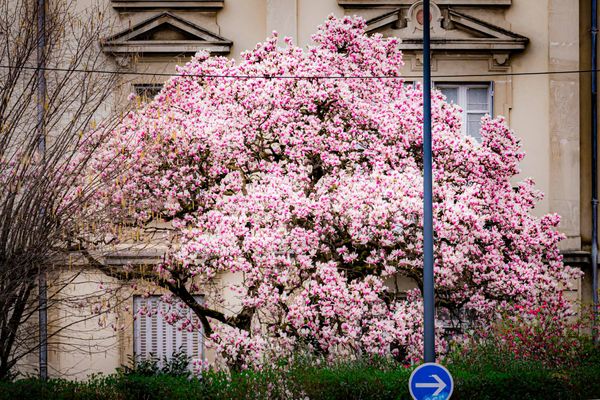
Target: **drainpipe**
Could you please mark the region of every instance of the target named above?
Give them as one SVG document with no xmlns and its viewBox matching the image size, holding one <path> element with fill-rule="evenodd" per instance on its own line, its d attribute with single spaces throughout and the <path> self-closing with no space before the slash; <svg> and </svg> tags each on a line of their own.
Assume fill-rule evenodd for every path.
<svg viewBox="0 0 600 400">
<path fill-rule="evenodd" d="M 598 85 L 597 68 L 597 37 L 598 31 L 597 0 L 592 0 L 592 16 L 591 37 L 592 41 L 591 58 L 591 64 L 592 74 L 591 78 L 592 94 L 591 98 L 592 116 L 592 220 L 592 281 L 593 315 L 592 332 L 594 343 L 598 344 L 598 331 L 597 327 L 598 319 L 598 218 L 598 179 L 597 172 L 598 150 L 598 113 L 597 109 L 598 103 L 598 96 L 597 89 Z"/>
<path fill-rule="evenodd" d="M 45 115 L 46 86 L 45 71 L 45 54 L 44 54 L 46 34 L 45 22 L 46 4 L 46 0 L 38 0 L 37 4 L 38 24 L 37 31 L 38 35 L 37 58 L 38 68 L 37 72 L 38 76 L 38 85 L 37 89 L 38 95 L 37 113 L 38 123 L 38 152 L 40 157 L 44 157 L 45 149 L 46 145 L 45 140 L 45 123 L 44 119 Z M 38 281 L 38 299 L 39 313 L 38 317 L 39 331 L 39 378 L 45 381 L 48 377 L 48 368 L 47 327 L 48 323 L 47 314 L 47 282 L 46 273 L 40 265 Z"/>
</svg>

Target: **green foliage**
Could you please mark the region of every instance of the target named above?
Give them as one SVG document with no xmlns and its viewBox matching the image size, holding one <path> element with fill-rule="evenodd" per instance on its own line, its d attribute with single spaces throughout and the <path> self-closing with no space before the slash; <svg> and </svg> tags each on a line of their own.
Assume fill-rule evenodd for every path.
<svg viewBox="0 0 600 400">
<path fill-rule="evenodd" d="M 98 400 L 102 399 L 113 400 L 121 399 L 120 394 L 116 386 L 115 376 L 106 376 L 97 375 L 91 376 L 89 380 L 85 382 L 70 381 L 62 379 L 53 379 L 46 382 L 33 378 L 24 379 L 12 382 L 6 381 L 0 382 L 0 400 L 12 400 L 16 399 L 25 400 L 41 399 L 58 400 Z"/>
<path fill-rule="evenodd" d="M 137 369 L 131 369 L 107 376 L 97 375 L 84 382 L 72 382 L 58 379 L 45 382 L 29 379 L 12 382 L 0 382 L 0 400 L 54 399 L 59 400 L 153 400 L 165 399 L 180 400 L 272 399 L 351 400 L 355 399 L 392 400 L 410 399 L 408 391 L 408 380 L 412 369 L 387 360 L 372 359 L 326 365 L 321 360 L 313 358 L 299 358 L 289 361 L 283 360 L 262 371 L 247 371 L 229 374 L 222 372 L 206 372 L 200 379 L 184 374 L 176 367 L 173 374 L 149 364 L 135 364 Z M 457 349 L 443 362 L 453 374 L 455 381 L 454 399 L 580 399 L 600 397 L 600 350 L 591 346 L 582 351 L 579 364 L 570 368 L 557 367 L 553 368 L 539 361 L 524 360 L 490 346 L 473 347 L 466 355 Z"/>
<path fill-rule="evenodd" d="M 124 365 L 119 368 L 118 373 L 128 376 L 131 375 L 148 377 L 152 376 L 167 375 L 177 377 L 189 377 L 191 374 L 189 367 L 191 359 L 184 351 L 180 351 L 173 354 L 170 358 L 164 356 L 162 360 L 156 357 L 151 353 L 149 358 L 141 360 L 131 356 L 129 358 L 130 365 Z"/>
<path fill-rule="evenodd" d="M 497 347 L 489 341 L 476 346 L 458 347 L 447 357 L 446 364 L 453 374 L 458 389 L 457 393 L 459 398 L 496 399 L 573 399 L 596 398 L 600 396 L 600 380 L 591 378 L 600 373 L 600 349 L 594 347 L 590 340 L 582 338 L 578 345 L 578 362 L 560 363 L 549 365 L 547 357 L 523 358 L 521 355 L 506 351 L 503 347 Z"/>
</svg>

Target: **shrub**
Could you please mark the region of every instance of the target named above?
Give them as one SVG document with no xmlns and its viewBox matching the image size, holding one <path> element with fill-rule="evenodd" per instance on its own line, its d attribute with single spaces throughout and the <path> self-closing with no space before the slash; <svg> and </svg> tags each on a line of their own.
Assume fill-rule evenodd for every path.
<svg viewBox="0 0 600 400">
<path fill-rule="evenodd" d="M 260 371 L 248 371 L 229 373 L 210 371 L 197 378 L 164 374 L 146 375 L 120 373 L 107 376 L 94 376 L 85 382 L 74 382 L 58 379 L 45 382 L 34 379 L 27 379 L 14 382 L 0 382 L 0 400 L 36 400 L 40 399 L 61 400 L 221 400 L 287 399 L 302 400 L 400 400 L 409 399 L 408 382 L 412 369 L 384 359 L 369 359 L 324 365 L 317 359 L 298 358 L 288 362 L 282 361 Z M 475 348 L 467 358 L 455 351 L 444 361 L 454 377 L 455 385 L 453 399 L 534 399 L 552 400 L 587 399 L 600 397 L 600 349 L 588 348 L 577 366 L 567 368 L 558 366 L 550 367 L 540 361 L 519 359 L 514 356 L 488 345 Z"/>
<path fill-rule="evenodd" d="M 508 352 L 493 346 L 489 342 L 474 346 L 470 346 L 467 352 L 463 347 L 460 351 L 453 351 L 446 359 L 446 364 L 454 376 L 456 387 L 454 398 L 472 399 L 573 399 L 594 398 L 600 396 L 600 381 L 592 376 L 600 373 L 600 365 L 598 357 L 599 351 L 593 347 L 585 346 L 586 351 L 579 352 L 580 361 L 577 365 L 567 366 L 558 364 L 550 365 L 543 360 L 521 357 L 517 354 Z"/>
<path fill-rule="evenodd" d="M 527 309 L 520 306 L 520 312 L 511 316 L 506 315 L 496 324 L 489 329 L 482 330 L 471 335 L 459 345 L 455 345 L 455 359 L 466 361 L 471 365 L 478 364 L 481 360 L 473 359 L 479 357 L 492 357 L 496 363 L 501 362 L 508 362 L 513 363 L 518 360 L 537 361 L 550 368 L 573 368 L 580 364 L 594 353 L 591 338 L 583 332 L 590 328 L 586 312 L 582 312 L 583 317 L 576 318 L 572 316 L 560 314 L 566 308 L 544 302 L 539 306 Z"/>
<path fill-rule="evenodd" d="M 145 359 L 139 359 L 135 357 L 129 357 L 130 365 L 124 365 L 119 368 L 118 372 L 124 375 L 149 376 L 166 375 L 177 377 L 188 377 L 192 374 L 189 368 L 191 359 L 184 351 L 178 351 L 169 358 L 165 356 L 161 359 L 157 358 L 151 353 L 149 358 Z"/>
</svg>

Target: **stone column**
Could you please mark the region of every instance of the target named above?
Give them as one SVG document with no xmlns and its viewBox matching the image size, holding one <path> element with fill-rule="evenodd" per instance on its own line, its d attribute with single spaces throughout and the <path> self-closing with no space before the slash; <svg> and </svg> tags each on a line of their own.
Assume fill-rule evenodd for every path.
<svg viewBox="0 0 600 400">
<path fill-rule="evenodd" d="M 548 195 L 550 210 L 559 213 L 563 218 L 559 229 L 568 236 L 561 244 L 562 250 L 581 250 L 580 213 L 580 146 L 579 105 L 579 76 L 575 74 L 548 75 L 550 99 L 549 106 L 550 146 L 551 150 L 550 165 L 550 187 Z M 578 0 L 548 0 L 548 63 L 550 71 L 575 70 L 579 69 L 579 7 Z"/>
</svg>

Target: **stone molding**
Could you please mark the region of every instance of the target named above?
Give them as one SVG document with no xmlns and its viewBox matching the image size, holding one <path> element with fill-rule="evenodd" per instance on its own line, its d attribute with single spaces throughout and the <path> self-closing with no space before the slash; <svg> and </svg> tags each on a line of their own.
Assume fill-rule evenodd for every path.
<svg viewBox="0 0 600 400">
<path fill-rule="evenodd" d="M 398 6 L 411 6 L 414 2 L 414 0 L 338 0 L 338 4 L 342 7 L 347 8 L 365 8 L 383 6 L 383 7 Z M 437 5 L 450 6 L 509 6 L 512 4 L 512 0 L 436 0 Z"/>
<path fill-rule="evenodd" d="M 126 265 L 137 266 L 151 266 L 159 264 L 163 261 L 163 258 L 167 251 L 167 248 L 154 248 L 156 249 L 130 250 L 117 251 L 106 253 L 103 256 L 106 265 L 115 266 L 122 266 Z M 566 250 L 560 252 L 563 256 L 563 262 L 567 265 L 582 267 L 590 264 L 591 258 L 590 252 L 578 250 Z"/>
<path fill-rule="evenodd" d="M 116 55 L 135 54 L 145 55 L 150 54 L 173 55 L 192 55 L 201 50 L 207 51 L 211 54 L 225 55 L 229 53 L 233 42 L 217 34 L 199 26 L 175 14 L 168 12 L 158 14 L 103 40 L 101 45 L 104 52 Z M 185 35 L 186 39 L 161 40 L 144 38 L 144 35 L 161 28 L 175 31 Z"/>
<path fill-rule="evenodd" d="M 196 10 L 203 9 L 209 9 L 211 10 L 224 8 L 223 7 L 224 0 L 146 0 L 112 0 L 112 8 L 125 10 L 132 9 L 192 9 Z"/>
<path fill-rule="evenodd" d="M 586 266 L 591 263 L 591 256 L 590 252 L 578 250 L 570 250 L 568 251 L 562 251 L 561 253 L 563 256 L 563 262 L 568 265 L 577 266 L 581 268 Z"/>
<path fill-rule="evenodd" d="M 431 46 L 432 50 L 439 52 L 456 53 L 470 53 L 477 52 L 490 54 L 493 66 L 498 69 L 508 66 L 510 54 L 524 50 L 529 42 L 528 38 L 479 19 L 454 10 L 450 8 L 440 9 L 437 5 L 432 3 Z M 367 31 L 371 33 L 383 31 L 390 36 L 397 36 L 402 40 L 398 47 L 404 51 L 417 53 L 422 51 L 422 29 L 416 19 L 416 14 L 422 2 L 418 1 L 413 3 L 410 8 L 397 8 L 367 21 Z"/>
<path fill-rule="evenodd" d="M 163 258 L 167 251 L 167 249 L 155 248 L 156 249 L 128 250 L 116 251 L 105 253 L 103 256 L 105 264 L 111 266 L 122 266 L 126 265 L 137 266 L 152 266 L 160 264 L 163 260 Z"/>
</svg>

